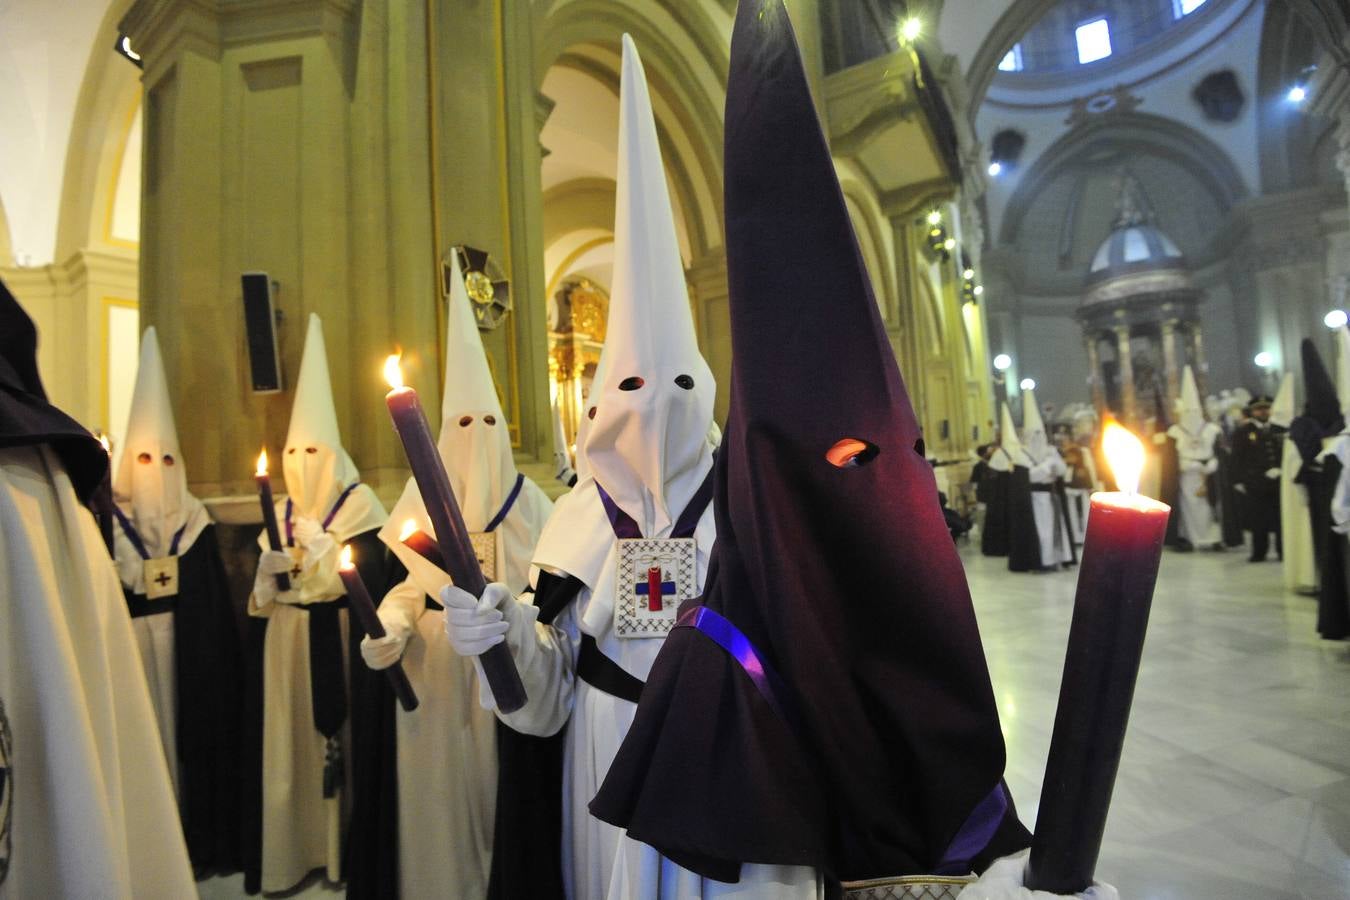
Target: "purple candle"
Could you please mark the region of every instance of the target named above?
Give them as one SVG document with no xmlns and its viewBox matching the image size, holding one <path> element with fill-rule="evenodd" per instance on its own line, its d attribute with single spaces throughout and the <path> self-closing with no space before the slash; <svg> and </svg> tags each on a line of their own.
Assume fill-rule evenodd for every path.
<svg viewBox="0 0 1350 900">
<path fill-rule="evenodd" d="M 363 632 L 373 640 L 386 637 L 386 632 L 378 617 L 372 600 L 362 578 L 353 561 L 351 548 L 349 544 L 342 549 L 339 573 L 346 589 L 349 607 Z M 410 712 L 417 708 L 419 701 L 399 660 L 383 671 L 404 710 Z"/>
<path fill-rule="evenodd" d="M 1092 495 L 1059 700 L 1025 883 L 1029 889 L 1070 895 L 1086 890 L 1092 883 L 1124 740 L 1170 509 L 1167 505 L 1135 494 L 1144 456 L 1141 442 L 1113 421 L 1107 425 L 1103 442 L 1121 492 Z"/>
<path fill-rule="evenodd" d="M 276 552 L 283 549 L 275 512 L 275 506 L 268 471 L 268 462 L 265 446 L 259 456 L 255 476 L 255 480 L 258 486 L 262 516 L 270 547 Z M 289 591 L 291 587 L 289 574 L 282 572 L 275 576 L 277 586 L 280 591 Z"/>
<path fill-rule="evenodd" d="M 388 357 L 384 374 L 392 389 L 386 396 L 386 402 L 395 428 L 402 442 L 449 575 L 456 586 L 477 597 L 482 597 L 486 585 L 459 508 L 415 390 L 404 385 L 399 365 L 399 356 Z M 482 668 L 499 710 L 507 714 L 519 710 L 526 702 L 525 690 L 508 648 L 501 642 L 479 656 Z"/>
</svg>

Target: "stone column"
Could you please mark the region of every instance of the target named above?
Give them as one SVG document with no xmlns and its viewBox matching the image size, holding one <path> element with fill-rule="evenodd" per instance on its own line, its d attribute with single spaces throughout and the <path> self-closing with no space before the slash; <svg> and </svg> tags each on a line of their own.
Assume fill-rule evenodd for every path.
<svg viewBox="0 0 1350 900">
<path fill-rule="evenodd" d="M 1105 392 L 1098 348 L 1098 334 L 1089 331 L 1085 336 L 1084 341 L 1089 367 L 1089 384 L 1093 403 L 1100 419 L 1107 410 Z"/>
<path fill-rule="evenodd" d="M 1160 324 L 1160 332 L 1168 409 L 1173 409 L 1180 394 L 1180 371 L 1177 363 L 1176 346 L 1176 328 L 1179 322 L 1175 319 L 1167 319 Z M 1197 371 L 1197 381 L 1200 376 Z"/>
<path fill-rule="evenodd" d="M 1130 333 L 1129 326 L 1121 324 L 1112 327 L 1116 338 L 1119 363 L 1119 376 L 1121 380 L 1122 418 L 1125 423 L 1137 427 L 1138 423 L 1134 379 L 1130 346 Z"/>
</svg>

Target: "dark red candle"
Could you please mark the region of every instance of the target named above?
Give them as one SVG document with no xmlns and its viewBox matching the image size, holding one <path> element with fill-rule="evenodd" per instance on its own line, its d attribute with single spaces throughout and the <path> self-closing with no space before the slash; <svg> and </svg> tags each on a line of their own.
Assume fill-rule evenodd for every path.
<svg viewBox="0 0 1350 900">
<path fill-rule="evenodd" d="M 346 546 L 342 550 L 339 574 L 346 589 L 349 607 L 363 632 L 373 640 L 386 637 L 386 631 L 379 619 L 371 597 L 353 561 L 351 546 Z M 408 712 L 415 710 L 419 702 L 400 661 L 383 670 L 401 706 Z"/>
<path fill-rule="evenodd" d="M 275 511 L 275 505 L 268 472 L 267 454 L 264 447 L 258 459 L 255 477 L 258 488 L 264 525 L 270 548 L 276 552 L 283 549 Z M 289 591 L 291 587 L 289 573 L 282 572 L 275 575 L 277 587 L 281 591 Z"/>
<path fill-rule="evenodd" d="M 1058 706 L 1026 877 L 1027 888 L 1071 895 L 1087 889 L 1092 883 L 1126 731 L 1170 509 L 1167 505 L 1133 493 L 1143 462 L 1143 445 L 1120 426 L 1109 422 L 1104 441 L 1117 481 L 1127 491 L 1092 495 Z"/>
<path fill-rule="evenodd" d="M 648 568 L 648 610 L 652 612 L 661 612 L 663 605 L 662 588 L 662 569 L 658 566 L 653 566 Z"/>
<path fill-rule="evenodd" d="M 391 356 L 386 363 L 385 374 L 392 388 L 386 396 L 386 403 L 396 430 L 403 444 L 416 483 L 451 580 L 456 586 L 477 597 L 481 597 L 486 585 L 466 527 L 417 395 L 416 391 L 403 385 L 397 356 Z M 508 648 L 501 642 L 480 655 L 480 662 L 498 709 L 505 713 L 515 712 L 524 706 L 526 699 L 524 687 Z"/>
</svg>

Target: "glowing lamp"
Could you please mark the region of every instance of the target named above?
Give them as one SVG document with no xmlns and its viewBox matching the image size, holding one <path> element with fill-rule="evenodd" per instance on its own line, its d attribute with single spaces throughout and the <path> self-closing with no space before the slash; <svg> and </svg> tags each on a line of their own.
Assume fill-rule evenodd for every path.
<svg viewBox="0 0 1350 900">
<path fill-rule="evenodd" d="M 993 358 L 993 365 L 996 370 L 1002 372 L 1010 368 L 1012 364 L 1012 359 L 1008 354 L 1000 353 Z"/>
<path fill-rule="evenodd" d="M 1021 390 L 1026 391 L 1033 391 L 1036 387 L 1036 381 L 1029 377 L 1021 380 L 1020 385 Z"/>
<path fill-rule="evenodd" d="M 1253 360 L 1256 366 L 1263 368 L 1269 368 L 1273 365 L 1274 359 L 1273 354 L 1267 351 L 1263 351 L 1256 354 Z"/>
<path fill-rule="evenodd" d="M 1307 91 L 1303 85 L 1295 85 L 1288 90 L 1286 97 L 1289 102 L 1295 104 L 1300 104 L 1306 99 Z"/>
<path fill-rule="evenodd" d="M 1345 326 L 1350 319 L 1345 310 L 1336 309 L 1327 313 L 1324 318 L 1324 324 L 1330 329 L 1335 330 Z"/>
<path fill-rule="evenodd" d="M 1002 166 L 1000 162 L 994 161 L 988 167 L 988 174 L 992 177 L 996 177 L 1000 175 L 1002 171 Z"/>
<path fill-rule="evenodd" d="M 901 27 L 901 38 L 905 44 L 912 44 L 919 38 L 922 33 L 922 21 L 914 16 L 905 20 Z"/>
</svg>

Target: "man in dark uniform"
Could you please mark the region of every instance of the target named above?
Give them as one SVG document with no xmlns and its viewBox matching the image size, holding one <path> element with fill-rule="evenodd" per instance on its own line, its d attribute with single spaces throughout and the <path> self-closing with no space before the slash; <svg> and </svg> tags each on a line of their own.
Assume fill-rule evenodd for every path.
<svg viewBox="0 0 1350 900">
<path fill-rule="evenodd" d="M 1269 534 L 1275 533 L 1277 556 L 1282 557 L 1282 544 L 1280 526 L 1280 475 L 1285 429 L 1269 423 L 1272 399 L 1265 395 L 1254 398 L 1249 408 L 1247 418 L 1235 431 L 1232 440 L 1232 461 L 1237 489 L 1242 493 L 1243 527 L 1252 534 L 1251 562 L 1265 561 L 1269 547 Z"/>
</svg>

